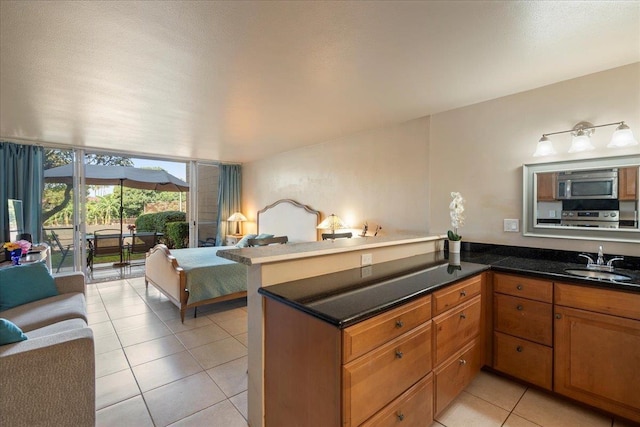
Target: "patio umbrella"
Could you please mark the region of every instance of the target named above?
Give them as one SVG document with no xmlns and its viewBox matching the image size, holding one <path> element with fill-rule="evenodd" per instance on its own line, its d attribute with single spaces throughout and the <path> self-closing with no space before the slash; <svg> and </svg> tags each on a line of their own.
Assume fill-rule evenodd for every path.
<svg viewBox="0 0 640 427">
<path fill-rule="evenodd" d="M 136 189 L 161 191 L 184 192 L 188 191 L 189 187 L 187 183 L 163 170 L 146 169 L 124 166 L 102 165 L 85 165 L 85 184 L 90 185 L 120 185 L 120 241 L 123 236 L 123 186 Z M 73 164 L 67 164 L 62 166 L 44 170 L 44 182 L 73 184 Z M 120 259 L 120 264 L 123 264 L 123 255 L 121 250 Z"/>
</svg>

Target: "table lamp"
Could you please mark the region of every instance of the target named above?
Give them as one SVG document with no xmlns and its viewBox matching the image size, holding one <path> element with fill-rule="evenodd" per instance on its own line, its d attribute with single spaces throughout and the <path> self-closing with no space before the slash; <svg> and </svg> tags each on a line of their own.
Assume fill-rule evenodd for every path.
<svg viewBox="0 0 640 427">
<path fill-rule="evenodd" d="M 349 227 L 337 216 L 333 214 L 324 219 L 317 227 L 319 229 L 330 229 L 332 234 L 335 234 L 335 229 L 344 229 Z"/>
<path fill-rule="evenodd" d="M 240 222 L 248 221 L 247 220 L 247 218 L 240 212 L 235 212 L 226 220 L 229 222 L 236 222 L 236 231 L 235 235 L 240 235 Z"/>
</svg>

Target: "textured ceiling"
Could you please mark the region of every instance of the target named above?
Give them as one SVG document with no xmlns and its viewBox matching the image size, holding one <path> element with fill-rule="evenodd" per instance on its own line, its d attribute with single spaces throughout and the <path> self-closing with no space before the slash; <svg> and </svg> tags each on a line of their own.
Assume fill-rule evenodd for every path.
<svg viewBox="0 0 640 427">
<path fill-rule="evenodd" d="M 424 116 L 611 68 L 640 61 L 640 1 L 554 1 L 307 2 L 69 1 L 1 1 L 0 6 L 0 137 L 187 158 L 245 162 L 363 130 Z"/>
</svg>

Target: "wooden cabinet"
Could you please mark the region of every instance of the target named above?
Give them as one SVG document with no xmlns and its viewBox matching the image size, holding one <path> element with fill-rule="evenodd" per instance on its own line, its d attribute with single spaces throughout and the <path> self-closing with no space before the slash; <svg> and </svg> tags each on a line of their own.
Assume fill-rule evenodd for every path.
<svg viewBox="0 0 640 427">
<path fill-rule="evenodd" d="M 431 371 L 431 323 L 427 322 L 405 334 L 373 350 L 369 353 L 343 366 L 343 395 L 344 425 L 357 426 L 362 423 L 399 396 Z"/>
<path fill-rule="evenodd" d="M 440 414 L 471 381 L 479 371 L 483 364 L 483 324 L 482 283 L 485 276 L 479 275 L 433 293 L 434 313 L 441 313 L 433 318 L 434 352 L 435 399 L 434 408 L 435 415 Z"/>
<path fill-rule="evenodd" d="M 288 305 L 269 298 L 264 299 L 265 327 L 265 426 L 292 426 L 409 426 L 418 427 L 432 425 L 434 412 L 441 412 L 469 383 L 481 368 L 484 360 L 483 295 L 485 273 L 456 283 L 346 328 L 341 329 Z M 439 314 L 432 319 L 433 311 Z"/>
<path fill-rule="evenodd" d="M 483 346 L 479 337 L 477 337 L 446 361 L 442 363 L 434 369 L 437 384 L 435 394 L 435 399 L 434 406 L 436 415 L 441 413 L 466 387 L 480 370 L 482 366 L 482 350 Z"/>
<path fill-rule="evenodd" d="M 628 167 L 619 169 L 618 182 L 619 200 L 625 201 L 626 200 L 638 200 L 638 175 L 639 167 Z"/>
<path fill-rule="evenodd" d="M 537 178 L 537 188 L 536 186 L 537 201 L 556 201 L 556 191 L 557 173 L 553 172 L 554 173 L 540 173 L 536 174 Z"/>
<path fill-rule="evenodd" d="M 637 387 L 640 383 L 640 349 L 640 294 L 603 289 L 590 288 L 564 284 L 555 284 L 555 320 L 554 359 L 555 367 L 554 390 L 559 393 L 630 419 L 640 423 L 640 394 Z"/>
<path fill-rule="evenodd" d="M 493 338 L 494 352 L 493 368 L 495 369 L 544 388 L 551 390 L 552 386 L 553 340 L 553 307 L 552 303 L 553 283 L 548 281 L 497 273 L 494 276 L 494 295 L 493 300 L 494 322 L 494 334 Z"/>
</svg>

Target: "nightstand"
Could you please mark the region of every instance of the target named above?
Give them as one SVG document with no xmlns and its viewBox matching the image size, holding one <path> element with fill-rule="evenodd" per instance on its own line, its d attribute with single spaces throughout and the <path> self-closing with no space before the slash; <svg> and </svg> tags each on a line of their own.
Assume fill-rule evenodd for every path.
<svg viewBox="0 0 640 427">
<path fill-rule="evenodd" d="M 243 236 L 241 235 L 227 235 L 225 242 L 226 246 L 233 246 L 235 245 L 241 240 Z"/>
</svg>

